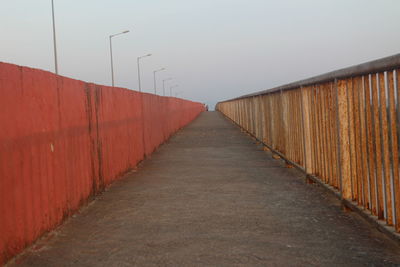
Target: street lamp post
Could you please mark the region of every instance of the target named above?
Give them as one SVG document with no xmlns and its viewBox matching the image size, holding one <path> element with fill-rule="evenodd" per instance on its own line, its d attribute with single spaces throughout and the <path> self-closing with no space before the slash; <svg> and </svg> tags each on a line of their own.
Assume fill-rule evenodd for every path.
<svg viewBox="0 0 400 267">
<path fill-rule="evenodd" d="M 163 96 L 165 96 L 165 81 L 172 80 L 172 78 L 166 78 L 168 79 L 164 79 L 163 82 Z"/>
<path fill-rule="evenodd" d="M 156 91 L 156 72 L 163 71 L 167 69 L 165 68 L 161 68 L 153 71 L 154 85 L 154 94 L 158 93 Z"/>
<path fill-rule="evenodd" d="M 52 7 L 52 13 L 53 31 L 53 39 L 54 53 L 55 69 L 55 73 L 58 74 L 58 68 L 57 53 L 56 36 L 55 20 L 54 7 L 54 0 L 51 1 Z"/>
<path fill-rule="evenodd" d="M 172 98 L 172 89 L 177 87 L 180 85 L 173 85 L 175 86 L 171 86 L 170 89 L 170 95 Z"/>
<path fill-rule="evenodd" d="M 141 92 L 141 87 L 140 72 L 140 63 L 139 63 L 141 58 L 148 57 L 152 55 L 153 54 L 146 54 L 148 55 L 141 56 L 137 58 L 137 62 L 138 76 L 138 82 L 139 92 Z"/>
<path fill-rule="evenodd" d="M 124 34 L 129 32 L 129 30 L 128 30 L 115 34 L 109 36 L 110 48 L 111 65 L 111 70 L 112 82 L 112 86 L 114 86 L 114 77 L 113 62 L 112 45 L 112 38 L 119 35 Z"/>
</svg>

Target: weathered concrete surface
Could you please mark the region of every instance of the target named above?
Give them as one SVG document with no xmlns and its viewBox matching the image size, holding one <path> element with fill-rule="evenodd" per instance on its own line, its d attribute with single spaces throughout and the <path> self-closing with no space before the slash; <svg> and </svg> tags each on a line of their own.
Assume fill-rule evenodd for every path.
<svg viewBox="0 0 400 267">
<path fill-rule="evenodd" d="M 204 265 L 223 266 L 241 265 L 278 266 L 336 266 L 391 265 L 400 264 L 400 250 L 399 246 L 365 222 L 356 213 L 345 213 L 341 210 L 339 200 L 318 186 L 305 184 L 303 175 L 294 169 L 285 168 L 284 164 L 256 146 L 253 141 L 216 111 L 202 114 L 194 123 L 178 133 L 135 172 L 127 175 L 61 227 L 15 261 L 23 266 L 130 266 L 135 264 L 139 266 L 153 265 L 188 266 Z"/>
</svg>

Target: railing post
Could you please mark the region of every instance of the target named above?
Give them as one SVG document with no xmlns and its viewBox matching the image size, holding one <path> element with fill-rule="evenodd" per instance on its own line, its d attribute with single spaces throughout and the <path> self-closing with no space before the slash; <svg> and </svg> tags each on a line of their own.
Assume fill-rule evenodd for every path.
<svg viewBox="0 0 400 267">
<path fill-rule="evenodd" d="M 303 140 L 304 160 L 304 164 L 305 172 L 308 174 L 312 174 L 314 171 L 312 167 L 311 154 L 312 153 L 311 144 L 310 122 L 309 117 L 310 110 L 309 109 L 309 104 L 308 91 L 306 87 L 302 87 L 300 88 L 301 92 L 301 106 L 303 129 Z"/>
<path fill-rule="evenodd" d="M 342 199 L 352 199 L 351 184 L 351 176 L 350 155 L 349 132 L 348 110 L 348 106 L 347 87 L 346 80 L 337 80 L 336 84 L 337 106 L 338 110 L 337 114 L 338 136 L 339 163 L 340 175 L 340 190 Z"/>
</svg>

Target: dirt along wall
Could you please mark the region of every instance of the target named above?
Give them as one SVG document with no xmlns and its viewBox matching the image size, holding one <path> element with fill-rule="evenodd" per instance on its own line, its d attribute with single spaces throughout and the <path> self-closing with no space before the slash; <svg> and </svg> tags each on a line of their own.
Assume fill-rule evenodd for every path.
<svg viewBox="0 0 400 267">
<path fill-rule="evenodd" d="M 92 84 L 60 76 L 44 71 L 0 62 L 0 265 L 21 251 L 44 233 L 54 228 L 73 213 L 93 195 L 98 193 L 128 170 L 134 167 L 174 133 L 197 117 L 204 109 L 203 104 L 171 97 L 164 97 L 125 89 Z"/>
</svg>

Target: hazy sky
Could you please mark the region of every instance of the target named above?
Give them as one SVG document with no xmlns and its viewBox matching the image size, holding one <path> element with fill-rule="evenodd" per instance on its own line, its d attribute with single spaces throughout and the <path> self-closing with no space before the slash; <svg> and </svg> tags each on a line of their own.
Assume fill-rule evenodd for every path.
<svg viewBox="0 0 400 267">
<path fill-rule="evenodd" d="M 137 76 L 136 57 L 148 53 L 154 55 L 142 60 L 142 90 L 148 92 L 153 92 L 152 70 L 165 66 L 169 70 L 159 75 L 159 80 L 172 76 L 176 79 L 168 85 L 180 84 L 178 96 L 214 105 L 217 101 L 269 88 L 337 69 L 391 55 L 400 52 L 400 0 L 394 0 L 233 0 L 55 0 L 57 34 L 60 74 L 73 78 L 107 85 L 111 84 L 108 35 L 125 30 L 132 32 L 113 38 L 115 77 L 116 86 L 137 89 Z M 54 71 L 51 14 L 51 0 L 0 0 L 0 61 Z"/>
</svg>

